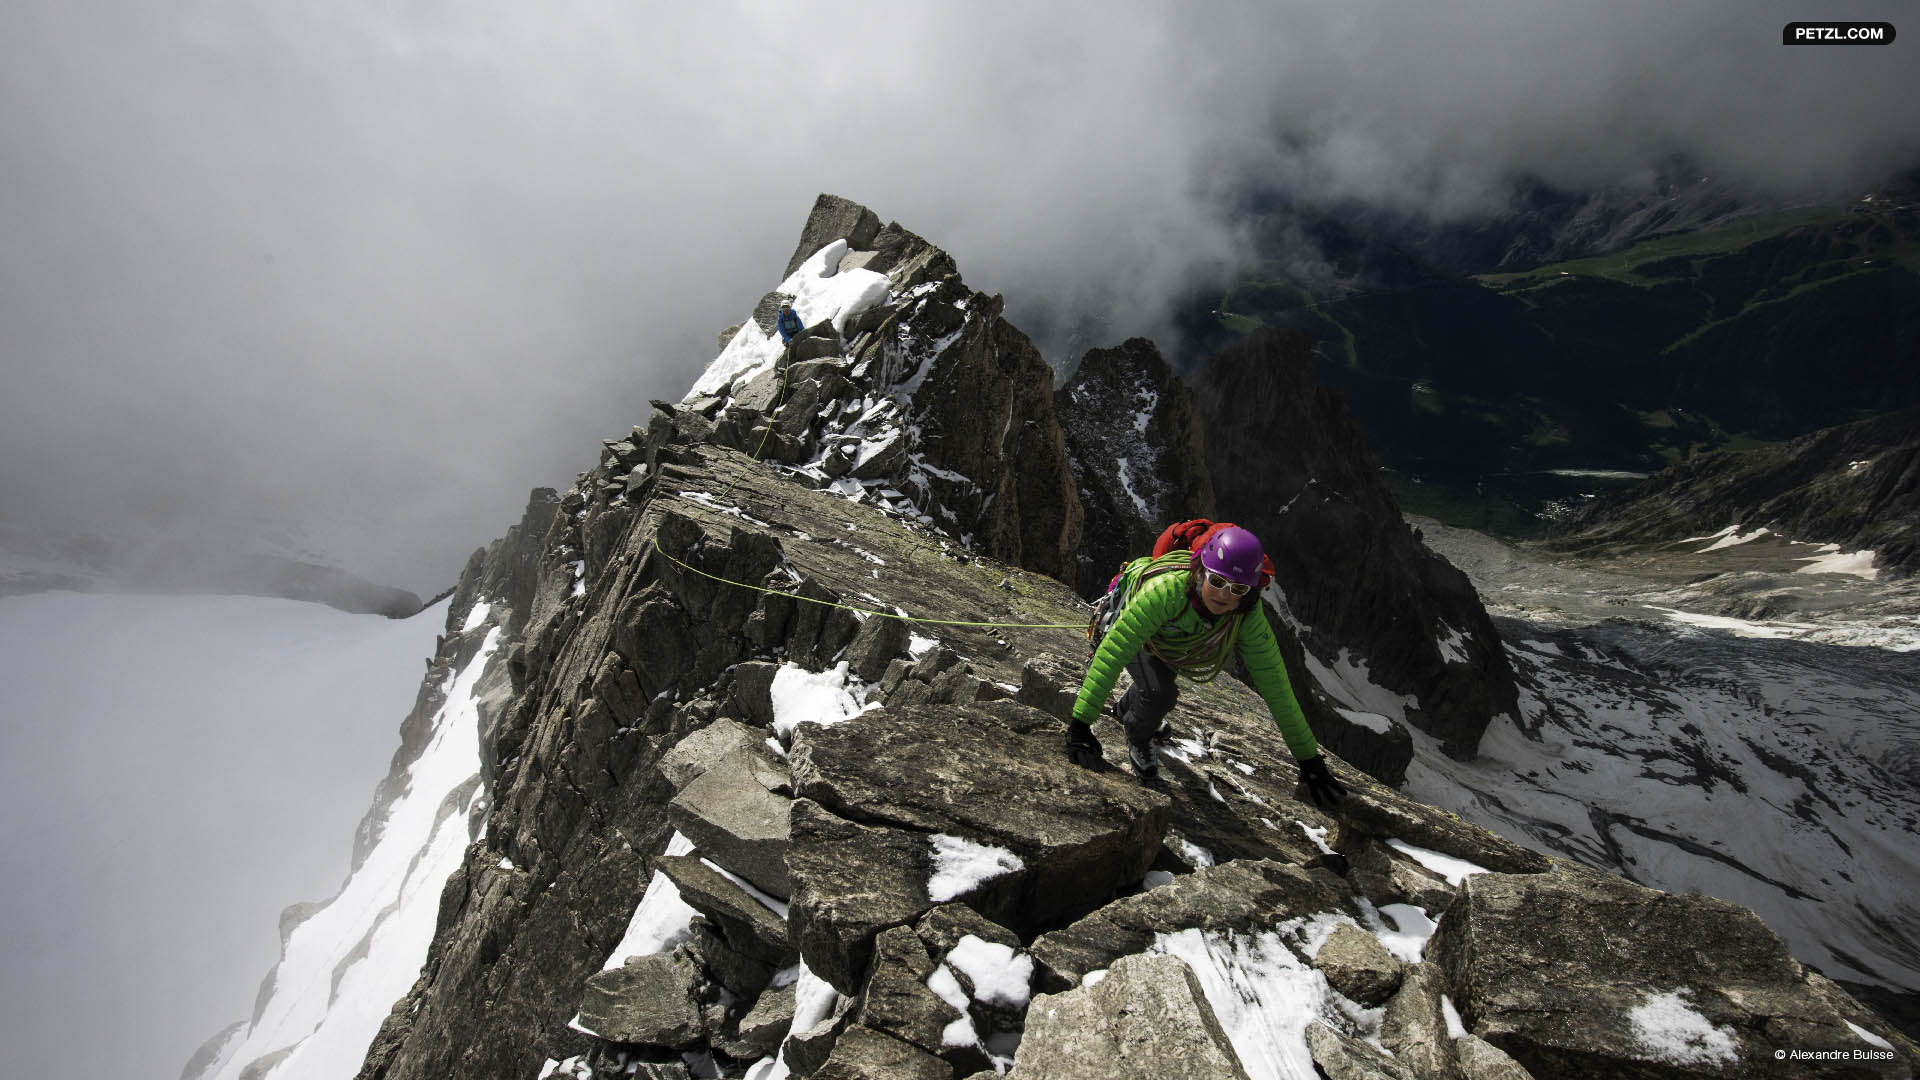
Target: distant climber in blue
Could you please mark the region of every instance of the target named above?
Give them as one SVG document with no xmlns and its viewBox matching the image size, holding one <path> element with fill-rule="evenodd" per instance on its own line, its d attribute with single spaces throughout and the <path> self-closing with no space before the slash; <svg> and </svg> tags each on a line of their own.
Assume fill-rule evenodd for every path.
<svg viewBox="0 0 1920 1080">
<path fill-rule="evenodd" d="M 1272 579 L 1273 567 L 1256 535 L 1236 526 L 1199 519 L 1170 526 L 1156 544 L 1154 556 L 1131 561 L 1116 578 L 1103 605 L 1112 623 L 1098 640 L 1068 725 L 1065 749 L 1071 762 L 1095 770 L 1105 767 L 1101 748 L 1091 729 L 1124 668 L 1133 676 L 1133 685 L 1115 710 L 1126 734 L 1132 766 L 1143 780 L 1158 774 L 1153 744 L 1167 729 L 1164 719 L 1176 703 L 1176 673 L 1201 682 L 1211 680 L 1237 654 L 1297 763 L 1301 780 L 1316 806 L 1329 806 L 1345 794 L 1345 787 L 1331 774 L 1290 685 L 1274 633 L 1261 610 L 1260 589 Z"/>
<path fill-rule="evenodd" d="M 777 323 L 777 327 L 781 337 L 783 344 L 789 344 L 804 328 L 802 321 L 790 303 L 785 303 L 780 307 Z"/>
</svg>

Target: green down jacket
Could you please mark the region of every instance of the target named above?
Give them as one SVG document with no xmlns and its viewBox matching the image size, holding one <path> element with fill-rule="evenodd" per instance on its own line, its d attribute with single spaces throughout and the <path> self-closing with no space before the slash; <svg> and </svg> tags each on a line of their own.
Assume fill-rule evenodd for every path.
<svg viewBox="0 0 1920 1080">
<path fill-rule="evenodd" d="M 1190 552 L 1181 550 L 1155 560 L 1140 560 L 1128 567 L 1133 584 L 1118 615 L 1096 650 L 1073 708 L 1073 720 L 1090 724 L 1097 718 L 1123 669 L 1146 647 L 1176 671 L 1205 682 L 1226 664 L 1228 651 L 1236 646 L 1250 681 L 1265 702 L 1292 755 L 1300 761 L 1318 754 L 1318 745 L 1294 695 L 1278 645 L 1258 601 L 1213 620 L 1203 615 L 1188 597 Z M 1148 567 L 1159 571 L 1140 580 Z"/>
</svg>

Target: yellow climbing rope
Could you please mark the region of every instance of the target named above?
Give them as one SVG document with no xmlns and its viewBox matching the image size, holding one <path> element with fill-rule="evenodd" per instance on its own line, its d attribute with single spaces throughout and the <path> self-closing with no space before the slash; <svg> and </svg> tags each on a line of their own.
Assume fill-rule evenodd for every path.
<svg viewBox="0 0 1920 1080">
<path fill-rule="evenodd" d="M 785 596 L 796 600 L 868 615 L 928 625 L 1002 629 L 1084 629 L 1084 622 L 1064 624 L 1037 624 L 931 619 L 869 609 L 808 597 L 792 592 L 736 581 L 698 569 L 673 556 L 655 542 L 654 550 L 675 564 L 695 574 L 718 582 L 767 594 Z"/>
<path fill-rule="evenodd" d="M 864 614 L 919 624 L 994 629 L 1084 629 L 1084 623 L 1054 624 L 1000 623 L 992 622 L 930 619 L 868 609 L 808 597 L 786 591 L 732 580 L 698 569 L 673 556 L 658 545 L 656 535 L 653 549 L 675 564 L 697 575 L 725 584 L 754 591 Z M 791 343 L 781 356 L 782 381 L 780 389 L 765 421 L 762 438 L 751 458 L 755 463 L 759 461 L 773 426 L 772 416 L 784 402 L 791 365 Z M 736 476 L 721 495 L 719 501 L 725 501 L 739 483 L 740 477 Z"/>
</svg>

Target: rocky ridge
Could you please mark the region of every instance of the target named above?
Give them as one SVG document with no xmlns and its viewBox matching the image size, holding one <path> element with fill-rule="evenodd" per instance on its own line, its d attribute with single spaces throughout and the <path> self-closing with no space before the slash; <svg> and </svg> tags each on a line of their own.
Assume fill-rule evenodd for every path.
<svg viewBox="0 0 1920 1080">
<path fill-rule="evenodd" d="M 1675 465 L 1628 490 L 1597 498 L 1560 523 L 1549 548 L 1616 560 L 1624 553 L 1723 533 L 1750 534 L 1765 528 L 1783 540 L 1830 546 L 1813 553 L 1791 552 L 1805 562 L 1817 555 L 1872 551 L 1872 567 L 1893 576 L 1910 577 L 1920 566 L 1920 408 L 1909 409 L 1821 431 L 1763 449 L 1705 453 Z"/>
<path fill-rule="evenodd" d="M 1439 737 L 1450 753 L 1469 755 L 1491 716 L 1513 710 L 1516 692 L 1484 610 L 1466 578 L 1412 540 L 1339 396 L 1315 384 L 1299 336 L 1262 335 L 1216 359 L 1187 386 L 1148 341 L 1087 353 L 1066 385 L 1053 392 L 1051 371 L 1027 337 L 1003 319 L 1001 299 L 968 290 L 947 253 L 856 204 L 823 194 L 803 230 L 801 248 L 819 243 L 725 340 L 722 351 L 685 401 L 669 407 L 687 432 L 789 467 L 796 480 L 885 505 L 977 551 L 1073 583 L 1084 597 L 1096 596 L 1123 558 L 1142 553 L 1168 521 L 1201 515 L 1239 521 L 1262 535 L 1281 570 L 1276 606 L 1289 614 L 1279 633 L 1294 668 L 1349 688 L 1344 708 L 1326 708 L 1318 718 L 1351 760 L 1391 783 L 1410 759 L 1408 724 Z M 784 350 L 772 329 L 781 302 L 791 301 L 809 328 Z"/>
<path fill-rule="evenodd" d="M 424 965 L 373 1035 L 361 1077 L 566 1076 L 1089 1077 L 1206 1069 L 1205 1075 L 1459 1076 L 1911 1075 L 1914 1048 L 1871 1012 L 1797 963 L 1753 915 L 1701 897 L 1672 896 L 1556 862 L 1403 796 L 1335 758 L 1354 794 L 1329 816 L 1297 798 L 1293 763 L 1254 694 L 1231 678 L 1185 689 L 1158 780 L 1067 765 L 1059 735 L 1083 662 L 1085 605 L 1068 587 L 1084 510 L 1037 356 L 925 241 L 823 198 L 784 288 L 814 325 L 790 350 L 771 347 L 759 318 L 737 329 L 694 393 L 604 449 L 600 463 L 563 496 L 537 494 L 515 535 L 474 557 L 454 598 L 434 686 L 471 669 L 481 789 L 446 801 L 473 839 L 445 883 Z M 290 1059 L 285 1050 L 213 1066 L 266 1080 Z M 1831 1047 L 1842 1059 L 1777 1064 L 1776 1051 Z"/>
<path fill-rule="evenodd" d="M 1064 386 L 1055 392 L 1054 408 L 1062 423 L 1087 524 L 1072 583 L 1082 596 L 1099 596 L 1122 563 L 1149 551 L 1166 523 L 1217 515 L 1214 486 L 1206 461 L 1204 425 L 1185 382 L 1177 377 L 1151 341 L 1133 338 L 1116 348 L 1087 351 Z"/>
<path fill-rule="evenodd" d="M 1216 1060 L 1219 1075 L 1285 1075 L 1318 1062 L 1332 1075 L 1482 1076 L 1525 1067 L 1538 1076 L 1699 1075 L 1701 1064 L 1769 1076 L 1775 1048 L 1900 1045 L 1898 1033 L 1794 960 L 1751 914 L 1702 897 L 1672 896 L 1554 862 L 1406 798 L 1337 762 L 1355 797 L 1329 817 L 1297 798 L 1291 760 L 1247 689 L 1224 681 L 1185 694 L 1159 785 L 1141 785 L 1119 767 L 1098 774 L 1068 766 L 1059 751 L 1060 720 L 1077 678 L 1077 630 L 920 626 L 827 604 L 1011 623 L 1072 622 L 1079 605 L 1061 584 L 935 541 L 875 507 L 791 485 L 732 449 L 667 441 L 656 446 L 649 489 L 619 505 L 563 499 L 552 541 L 618 518 L 620 538 L 577 576 L 565 552 L 545 558 L 529 643 L 507 654 L 520 694 L 489 735 L 496 805 L 442 897 L 440 930 L 421 979 L 384 1025 L 362 1077 L 565 1074 L 962 1077 L 1010 1067 L 1012 1076 L 1088 1077 L 1151 1072 L 1159 1061 Z M 620 957 L 652 881 L 666 879 L 695 914 L 655 952 Z M 1277 1034 L 1236 1013 L 1225 984 L 1252 988 Z M 793 687 L 810 676 L 844 699 L 838 707 L 794 706 Z M 1905 1057 L 1884 1064 L 1827 1066 L 1829 1075 L 1906 1075 Z M 675 831 L 694 851 L 662 857 Z M 1120 732 L 1104 720 L 1097 732 L 1118 749 Z M 1467 1034 L 1449 1035 L 1448 1007 Z"/>
</svg>

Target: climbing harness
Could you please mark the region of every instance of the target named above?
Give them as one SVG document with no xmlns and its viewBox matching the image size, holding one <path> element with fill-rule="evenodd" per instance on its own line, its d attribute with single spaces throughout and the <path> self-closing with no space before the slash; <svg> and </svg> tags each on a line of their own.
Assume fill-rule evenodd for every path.
<svg viewBox="0 0 1920 1080">
<path fill-rule="evenodd" d="M 1222 617 L 1207 635 L 1178 646 L 1153 637 L 1145 643 L 1145 648 L 1182 675 L 1197 683 L 1210 682 L 1226 667 L 1246 616 L 1246 612 L 1235 612 Z M 1185 548 L 1157 557 L 1144 557 L 1125 564 L 1111 582 L 1107 591 L 1096 604 L 1095 611 L 1086 626 L 1089 664 L 1121 611 L 1133 599 L 1148 580 L 1166 573 L 1188 568 L 1191 555 Z M 1183 558 L 1167 557 L 1176 554 L 1187 556 Z"/>
</svg>

